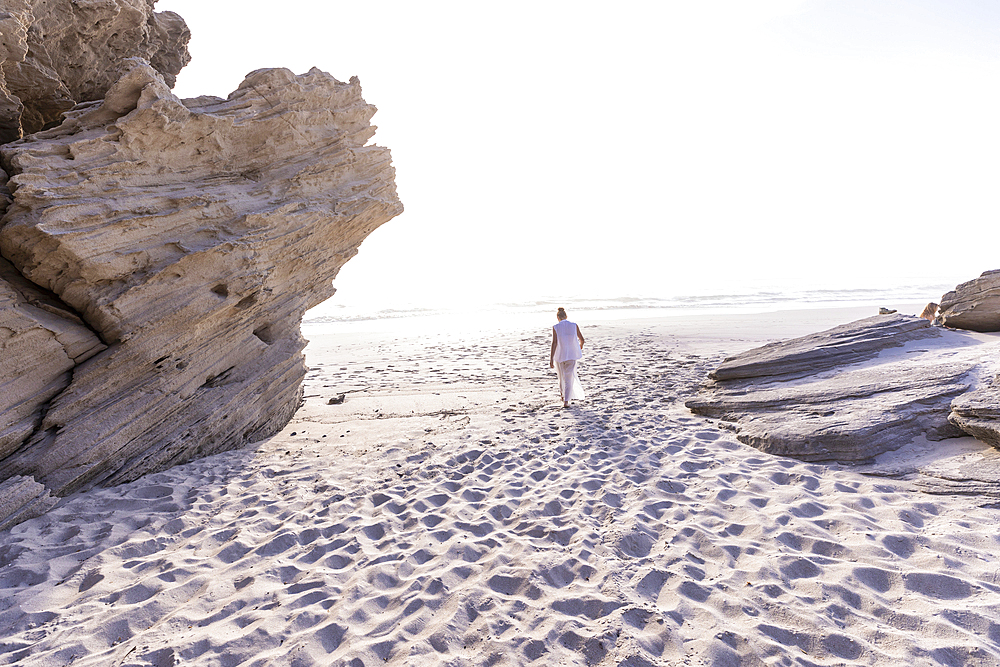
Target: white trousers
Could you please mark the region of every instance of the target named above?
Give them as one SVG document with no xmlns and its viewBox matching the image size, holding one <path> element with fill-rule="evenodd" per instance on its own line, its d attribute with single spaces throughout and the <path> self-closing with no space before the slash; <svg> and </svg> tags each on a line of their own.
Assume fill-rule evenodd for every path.
<svg viewBox="0 0 1000 667">
<path fill-rule="evenodd" d="M 576 370 L 577 360 L 569 360 L 556 363 L 556 368 L 559 381 L 560 393 L 563 401 L 578 400 L 585 398 L 584 392 L 578 378 Z"/>
</svg>

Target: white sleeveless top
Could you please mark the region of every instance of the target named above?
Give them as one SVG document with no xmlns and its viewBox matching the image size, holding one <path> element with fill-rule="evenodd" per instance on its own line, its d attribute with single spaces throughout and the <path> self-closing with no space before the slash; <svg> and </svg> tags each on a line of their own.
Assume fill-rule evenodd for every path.
<svg viewBox="0 0 1000 667">
<path fill-rule="evenodd" d="M 556 333 L 557 345 L 554 360 L 556 364 L 564 361 L 582 359 L 582 354 L 577 336 L 577 325 L 567 320 L 563 320 L 552 327 Z"/>
</svg>

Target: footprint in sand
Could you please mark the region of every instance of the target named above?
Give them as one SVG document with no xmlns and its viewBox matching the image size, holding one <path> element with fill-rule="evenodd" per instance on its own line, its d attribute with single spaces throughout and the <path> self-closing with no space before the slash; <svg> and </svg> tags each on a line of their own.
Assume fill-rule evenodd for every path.
<svg viewBox="0 0 1000 667">
<path fill-rule="evenodd" d="M 884 547 L 897 556 L 903 559 L 908 559 L 915 553 L 914 538 L 903 535 L 885 535 L 881 540 Z"/>
<path fill-rule="evenodd" d="M 955 600 L 967 598 L 973 595 L 974 587 L 964 580 L 945 574 L 925 572 L 907 573 L 904 577 L 904 585 L 907 590 L 913 591 L 934 599 L 943 600 Z"/>
<path fill-rule="evenodd" d="M 880 593 L 886 593 L 895 585 L 900 582 L 901 577 L 896 573 L 878 568 L 868 567 L 861 567 L 853 569 L 852 573 L 855 578 L 867 587 Z"/>
</svg>

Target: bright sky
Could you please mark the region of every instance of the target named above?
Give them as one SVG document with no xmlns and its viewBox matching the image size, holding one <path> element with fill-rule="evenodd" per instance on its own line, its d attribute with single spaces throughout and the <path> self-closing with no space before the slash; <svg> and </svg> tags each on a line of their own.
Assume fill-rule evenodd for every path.
<svg viewBox="0 0 1000 667">
<path fill-rule="evenodd" d="M 760 286 L 887 287 L 905 280 L 958 283 L 1000 266 L 1000 3 L 990 0 L 658 0 L 607 2 L 535 0 L 503 2 L 376 0 L 370 2 L 159 0 L 157 9 L 181 13 L 192 30 L 192 61 L 178 78 L 177 95 L 228 95 L 249 71 L 284 66 L 300 74 L 315 65 L 342 80 L 358 75 L 367 101 L 377 106 L 375 143 L 391 148 L 405 213 L 373 233 L 337 278 L 338 301 L 389 305 L 454 298 L 488 302 L 546 296 L 668 296 Z"/>
</svg>

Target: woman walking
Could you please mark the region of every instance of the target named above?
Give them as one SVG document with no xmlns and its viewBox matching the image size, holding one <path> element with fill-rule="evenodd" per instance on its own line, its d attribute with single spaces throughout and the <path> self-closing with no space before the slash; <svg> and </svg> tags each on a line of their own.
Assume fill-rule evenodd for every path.
<svg viewBox="0 0 1000 667">
<path fill-rule="evenodd" d="M 576 369 L 577 360 L 582 359 L 582 350 L 585 340 L 579 328 L 575 323 L 568 321 L 565 309 L 560 307 L 557 312 L 557 324 L 553 326 L 553 336 L 550 355 L 550 368 L 556 368 L 559 381 L 560 393 L 564 407 L 569 407 L 569 400 L 579 400 L 585 397 L 577 376 Z"/>
</svg>

